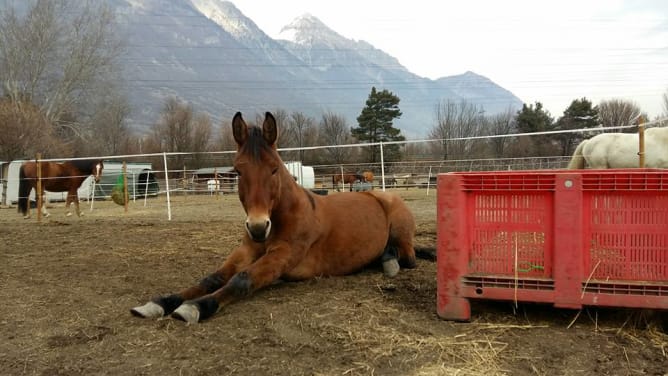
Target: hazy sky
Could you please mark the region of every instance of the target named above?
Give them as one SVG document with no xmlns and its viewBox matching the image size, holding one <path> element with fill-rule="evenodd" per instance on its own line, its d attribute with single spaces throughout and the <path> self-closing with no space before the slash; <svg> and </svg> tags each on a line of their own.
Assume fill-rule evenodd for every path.
<svg viewBox="0 0 668 376">
<path fill-rule="evenodd" d="M 487 77 L 515 94 L 526 103 L 542 102 L 555 118 L 561 116 L 573 99 L 586 97 L 595 104 L 604 99 L 620 98 L 633 101 L 652 118 L 663 114 L 662 94 L 668 92 L 668 0 L 576 0 L 542 1 L 528 0 L 484 1 L 480 0 L 454 1 L 415 0 L 405 1 L 347 0 L 284 0 L 277 2 L 250 0 L 230 0 L 271 37 L 277 37 L 282 27 L 304 13 L 310 13 L 346 38 L 366 41 L 395 57 L 413 73 L 432 79 L 472 71 Z"/>
</svg>

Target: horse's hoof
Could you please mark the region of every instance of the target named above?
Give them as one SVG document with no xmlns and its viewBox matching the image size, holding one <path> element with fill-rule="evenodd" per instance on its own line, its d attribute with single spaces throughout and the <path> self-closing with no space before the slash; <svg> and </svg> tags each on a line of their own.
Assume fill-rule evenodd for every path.
<svg viewBox="0 0 668 376">
<path fill-rule="evenodd" d="M 46 218 L 50 216 L 50 213 L 43 213 L 43 216 Z"/>
<path fill-rule="evenodd" d="M 73 215 L 71 214 L 73 213 L 69 212 L 67 214 L 66 212 L 66 217 L 69 217 Z"/>
<path fill-rule="evenodd" d="M 134 316 L 144 318 L 158 318 L 164 316 L 164 311 L 163 307 L 153 302 L 149 302 L 144 305 L 137 307 L 131 309 L 131 312 Z"/>
<path fill-rule="evenodd" d="M 198 323 L 200 314 L 199 310 L 196 305 L 190 304 L 182 304 L 172 313 L 172 317 L 186 322 L 190 324 Z"/>
<path fill-rule="evenodd" d="M 393 258 L 385 261 L 382 263 L 385 276 L 389 277 L 393 277 L 397 275 L 400 269 L 399 263 L 398 263 L 397 259 Z"/>
</svg>

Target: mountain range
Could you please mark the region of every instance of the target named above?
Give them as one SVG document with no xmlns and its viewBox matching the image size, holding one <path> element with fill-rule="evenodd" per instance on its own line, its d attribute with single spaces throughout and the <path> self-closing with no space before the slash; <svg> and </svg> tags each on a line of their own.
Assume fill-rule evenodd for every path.
<svg viewBox="0 0 668 376">
<path fill-rule="evenodd" d="M 522 107 L 522 100 L 487 78 L 472 72 L 431 80 L 412 73 L 395 58 L 366 42 L 349 39 L 332 30 L 313 15 L 305 14 L 284 27 L 278 39 L 272 39 L 230 2 L 219 0 L 110 0 L 109 4 L 117 16 L 118 27 L 126 42 L 127 50 L 121 60 L 125 74 L 132 111 L 130 124 L 139 129 L 146 129 L 157 120 L 160 111 L 168 97 L 175 96 L 192 104 L 196 112 L 207 112 L 217 124 L 232 117 L 239 110 L 247 116 L 279 109 L 302 112 L 318 120 L 324 111 L 343 115 L 351 126 L 357 126 L 356 118 L 364 106 L 373 85 L 379 90 L 388 89 L 400 98 L 399 106 L 403 114 L 394 124 L 409 138 L 424 137 L 435 124 L 435 108 L 444 100 L 464 100 L 482 107 L 487 115 Z"/>
</svg>

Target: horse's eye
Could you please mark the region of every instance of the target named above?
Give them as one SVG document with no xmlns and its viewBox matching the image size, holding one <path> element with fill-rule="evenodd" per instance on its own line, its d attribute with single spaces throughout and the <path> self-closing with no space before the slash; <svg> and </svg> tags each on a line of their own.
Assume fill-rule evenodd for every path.
<svg viewBox="0 0 668 376">
<path fill-rule="evenodd" d="M 272 170 L 272 175 L 274 175 L 278 172 L 278 168 L 274 168 L 276 169 Z"/>
</svg>

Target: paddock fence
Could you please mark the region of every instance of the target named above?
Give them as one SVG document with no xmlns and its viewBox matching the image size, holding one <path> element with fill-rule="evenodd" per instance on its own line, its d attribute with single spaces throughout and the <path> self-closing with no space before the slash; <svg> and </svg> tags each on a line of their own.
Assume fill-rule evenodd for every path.
<svg viewBox="0 0 668 376">
<path fill-rule="evenodd" d="M 427 145 L 446 141 L 485 140 L 501 137 L 539 136 L 547 134 L 580 132 L 589 135 L 596 131 L 614 131 L 638 126 L 628 126 L 533 133 L 433 140 L 412 140 L 400 142 L 318 146 L 278 149 L 279 153 L 285 162 L 294 162 L 291 157 L 307 151 L 326 155 L 336 149 L 344 148 L 358 152 L 371 147 L 380 147 L 380 162 L 315 164 L 306 167 L 313 169 L 313 189 L 325 194 L 336 191 L 337 187 L 332 182 L 333 175 L 371 171 L 374 175 L 371 189 L 424 189 L 426 195 L 436 187 L 436 175 L 441 173 L 475 171 L 551 170 L 565 168 L 572 156 L 564 155 L 541 157 L 530 156 L 514 158 L 499 158 L 471 159 L 461 155 L 456 159 L 435 159 L 430 156 L 405 154 L 402 161 L 385 162 L 382 158 L 384 147 L 389 144 L 399 144 L 403 146 L 410 144 Z M 124 173 L 118 166 L 123 165 L 139 167 L 124 172 L 135 185 L 129 187 L 129 204 L 138 205 L 165 205 L 168 219 L 171 219 L 171 196 L 204 195 L 213 196 L 236 193 L 237 178 L 232 166 L 235 151 L 196 152 L 194 153 L 170 152 L 124 155 L 115 155 L 81 158 L 69 158 L 67 160 L 97 158 L 104 159 L 106 167 L 103 171 L 103 178 L 96 188 L 92 177 L 85 181 L 79 191 L 79 199 L 90 203 L 92 209 L 94 200 L 108 200 L 112 190 Z M 18 173 L 11 170 L 22 161 L 2 162 L 0 172 L 2 206 L 13 206 L 18 198 L 11 193 L 18 185 Z M 64 194 L 47 197 L 51 201 L 65 201 Z M 650 126 L 663 123 L 663 119 L 644 124 Z M 41 159 L 45 161 L 62 161 L 66 159 Z"/>
</svg>

